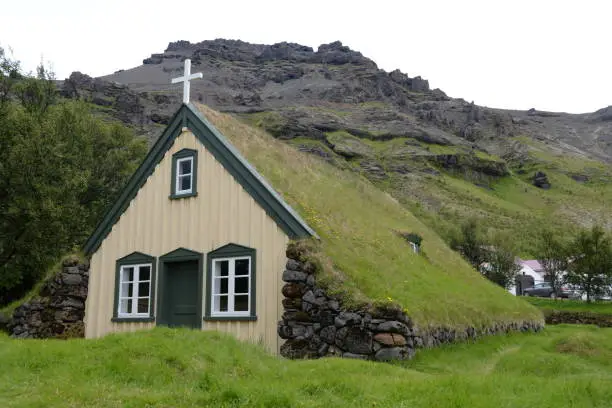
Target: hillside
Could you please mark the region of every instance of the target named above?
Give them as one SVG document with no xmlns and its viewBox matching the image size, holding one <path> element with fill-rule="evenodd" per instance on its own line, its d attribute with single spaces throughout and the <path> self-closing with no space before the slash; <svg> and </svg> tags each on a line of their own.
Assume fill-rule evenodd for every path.
<svg viewBox="0 0 612 408">
<path fill-rule="evenodd" d="M 610 329 L 558 326 L 547 329 L 546 334 L 502 336 L 487 339 L 471 345 L 460 345 L 422 352 L 412 361 L 397 365 L 342 359 L 324 359 L 312 361 L 292 361 L 275 358 L 256 345 L 240 343 L 232 337 L 218 333 L 157 328 L 152 331 L 108 336 L 97 340 L 46 341 L 42 340 L 16 341 L 0 335 L 0 407 L 106 407 L 129 406 L 183 407 L 198 406 L 233 407 L 448 407 L 561 407 L 607 407 L 612 398 L 611 377 L 612 346 Z"/>
<path fill-rule="evenodd" d="M 230 116 L 200 105 L 200 110 L 238 149 L 306 220 L 321 236 L 320 261 L 324 265 L 328 284 L 332 291 L 340 291 L 347 303 L 355 307 L 362 303 L 393 303 L 399 305 L 421 327 L 445 325 L 452 327 L 480 326 L 500 322 L 531 320 L 540 321 L 542 317 L 537 310 L 520 299 L 509 295 L 501 288 L 489 282 L 477 273 L 434 232 L 391 197 L 354 172 L 342 170 L 313 155 L 307 155 L 276 139 L 260 129 L 251 127 Z M 423 236 L 423 251 L 421 255 L 414 254 L 405 240 L 398 235 L 397 231 L 418 233 Z"/>
<path fill-rule="evenodd" d="M 222 39 L 192 44 L 185 41 L 170 43 L 167 49 L 144 60 L 143 65 L 95 79 L 76 72 L 60 84 L 65 96 L 86 99 L 100 112 L 119 118 L 153 140 L 157 137 L 180 102 L 180 87 L 170 85 L 170 78 L 182 75 L 182 59 L 192 58 L 194 71 L 203 71 L 205 79 L 193 82 L 192 98 L 219 110 L 232 113 L 306 152 L 319 156 L 340 168 L 351 169 L 363 175 L 394 197 L 442 236 L 448 237 L 459 220 L 475 215 L 493 232 L 512 236 L 523 256 L 534 256 L 532 241 L 539 226 L 550 225 L 562 231 L 599 222 L 611 227 L 606 203 L 612 195 L 612 107 L 581 115 L 538 111 L 533 108 L 523 111 L 508 111 L 484 107 L 448 96 L 440 89 L 431 90 L 427 81 L 419 76 L 411 77 L 399 71 L 388 72 L 378 69 L 375 62 L 338 42 L 322 45 L 316 50 L 296 44 L 284 43 L 265 45 Z M 545 190 L 533 186 L 532 179 L 537 171 L 545 172 L 552 188 Z"/>
</svg>

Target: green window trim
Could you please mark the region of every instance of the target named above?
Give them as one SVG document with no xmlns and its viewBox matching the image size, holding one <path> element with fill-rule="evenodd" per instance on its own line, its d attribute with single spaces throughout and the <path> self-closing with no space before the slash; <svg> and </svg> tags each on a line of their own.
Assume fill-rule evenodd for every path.
<svg viewBox="0 0 612 408">
<path fill-rule="evenodd" d="M 139 252 L 134 252 L 116 261 L 115 281 L 114 292 L 113 315 L 111 319 L 112 322 L 122 322 L 126 323 L 133 322 L 151 322 L 155 321 L 154 309 L 156 304 L 155 302 L 156 288 L 156 281 L 157 261 L 155 257 Z M 125 317 L 119 316 L 118 310 L 119 308 L 119 300 L 121 268 L 124 266 L 135 265 L 139 265 L 140 264 L 151 264 L 150 288 L 149 311 L 149 316 L 131 316 Z"/>
<path fill-rule="evenodd" d="M 257 291 L 256 280 L 257 273 L 256 260 L 256 249 L 231 243 L 212 251 L 207 254 L 206 281 L 205 313 L 204 318 L 205 321 L 257 321 L 256 306 L 256 295 Z M 212 316 L 212 292 L 213 262 L 215 259 L 226 258 L 239 258 L 250 257 L 250 290 L 249 295 L 250 299 L 249 311 L 249 315 L 243 316 L 235 316 L 231 315 L 223 316 Z"/>
<path fill-rule="evenodd" d="M 172 160 L 171 185 L 171 193 L 169 197 L 171 199 L 179 199 L 197 196 L 198 162 L 198 154 L 197 150 L 185 148 L 174 154 L 173 153 Z M 177 186 L 177 169 L 179 160 L 186 158 L 192 158 L 192 189 L 187 193 L 178 193 L 176 188 Z"/>
<path fill-rule="evenodd" d="M 201 321 L 203 316 L 202 305 L 203 282 L 204 278 L 203 263 L 203 254 L 199 252 L 193 251 L 182 247 L 161 256 L 159 259 L 160 266 L 159 283 L 160 290 L 157 300 L 157 310 L 161 311 L 163 306 L 164 296 L 164 282 L 167 281 L 168 269 L 168 264 L 176 262 L 193 261 L 198 261 L 198 290 L 197 297 L 198 301 L 197 312 L 198 320 Z M 162 313 L 157 314 L 156 324 L 161 325 L 166 325 L 169 323 L 163 319 Z"/>
</svg>

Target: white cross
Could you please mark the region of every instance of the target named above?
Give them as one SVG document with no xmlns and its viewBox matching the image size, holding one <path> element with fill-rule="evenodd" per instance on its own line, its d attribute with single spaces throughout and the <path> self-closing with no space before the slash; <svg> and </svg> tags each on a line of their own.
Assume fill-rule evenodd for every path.
<svg viewBox="0 0 612 408">
<path fill-rule="evenodd" d="M 191 74 L 191 59 L 185 59 L 184 75 L 181 77 L 171 79 L 171 83 L 176 83 L 183 82 L 183 103 L 188 104 L 190 99 L 190 85 L 189 81 L 193 79 L 203 78 L 203 74 L 201 72 L 193 74 Z"/>
</svg>

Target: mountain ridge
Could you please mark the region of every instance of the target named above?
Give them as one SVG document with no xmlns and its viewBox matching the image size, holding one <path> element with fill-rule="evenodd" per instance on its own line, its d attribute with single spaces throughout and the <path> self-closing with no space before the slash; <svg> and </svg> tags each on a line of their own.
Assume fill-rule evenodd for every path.
<svg viewBox="0 0 612 408">
<path fill-rule="evenodd" d="M 231 113 L 305 152 L 316 155 L 342 168 L 361 173 L 436 228 L 443 236 L 467 216 L 477 216 L 492 230 L 514 234 L 522 244 L 521 253 L 529 256 L 537 225 L 550 225 L 564 232 L 570 226 L 587 226 L 598 223 L 611 227 L 606 203 L 612 196 L 612 106 L 585 114 L 572 114 L 531 109 L 518 111 L 484 107 L 460 98 L 451 98 L 440 89 L 430 89 L 428 81 L 420 76 L 412 77 L 398 70 L 388 72 L 379 68 L 374 61 L 337 41 L 314 48 L 293 43 L 253 44 L 238 40 L 218 39 L 196 43 L 184 41 L 171 42 L 163 53 L 153 54 L 143 60 L 143 65 L 97 78 L 75 73 L 60 84 L 62 95 L 88 100 L 96 109 L 129 124 L 154 141 L 181 102 L 181 88 L 170 84 L 170 79 L 182 75 L 184 58 L 191 58 L 194 72 L 203 72 L 203 79 L 192 82 L 192 100 L 221 111 Z"/>
</svg>

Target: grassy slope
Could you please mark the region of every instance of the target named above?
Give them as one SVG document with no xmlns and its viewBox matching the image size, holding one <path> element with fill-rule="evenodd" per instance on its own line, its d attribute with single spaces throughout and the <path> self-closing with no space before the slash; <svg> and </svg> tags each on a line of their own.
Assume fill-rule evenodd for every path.
<svg viewBox="0 0 612 408">
<path fill-rule="evenodd" d="M 300 153 L 290 146 L 273 138 L 261 130 L 249 126 L 229 116 L 201 107 L 204 113 L 213 123 L 302 215 L 321 237 L 323 251 L 335 268 L 343 273 L 346 279 L 342 286 L 350 291 L 349 299 L 365 298 L 375 301 L 393 301 L 399 303 L 418 324 L 446 324 L 452 326 L 471 324 L 483 324 L 496 320 L 541 319 L 539 312 L 525 302 L 509 295 L 502 289 L 490 283 L 476 273 L 431 230 L 391 197 L 351 171 L 343 171 L 328 164 L 313 156 Z M 424 256 L 414 255 L 407 244 L 393 230 L 416 232 L 424 237 Z"/>
<path fill-rule="evenodd" d="M 486 178 L 473 173 L 453 173 L 428 174 L 422 170 L 431 166 L 418 160 L 423 155 L 421 148 L 425 148 L 431 153 L 466 153 L 457 147 L 420 144 L 420 148 L 406 145 L 407 139 L 399 139 L 383 142 L 361 141 L 375 147 L 377 160 L 387 169 L 388 179 L 377 182 L 377 186 L 387 191 L 442 236 L 448 236 L 454 227 L 467 217 L 476 216 L 490 234 L 501 233 L 513 239 L 521 256 L 526 257 L 537 257 L 533 247 L 539 229 L 544 226 L 555 228 L 560 234 L 567 233 L 578 226 L 589 226 L 594 223 L 599 223 L 611 228 L 608 204 L 612 199 L 612 167 L 596 161 L 554 153 L 545 144 L 519 137 L 513 142 L 521 144 L 526 151 L 528 159 L 522 169 L 515 168 L 510 176 L 499 179 Z M 530 178 L 539 170 L 546 172 L 552 185 L 551 190 L 542 190 L 532 185 Z M 583 184 L 572 179 L 570 175 L 588 175 L 589 181 Z M 412 170 L 403 174 L 389 171 L 399 165 Z M 476 156 L 481 159 L 496 160 L 496 158 L 477 151 Z M 355 160 L 351 163 L 358 169 L 360 160 Z M 414 156 L 405 153 L 411 150 Z"/>
<path fill-rule="evenodd" d="M 482 142 L 492 144 L 493 151 L 506 151 L 502 146 L 521 153 L 522 169 L 518 165 L 520 160 L 510 163 L 513 174 L 498 181 L 464 168 L 435 175 L 431 174 L 433 165 L 427 158 L 433 154 L 472 154 L 470 146 L 443 146 L 425 143 L 409 138 L 396 138 L 388 141 L 361 139 L 342 131 L 327 133 L 328 140 L 341 147 L 348 146 L 359 155 L 346 162 L 336 155 L 336 164 L 362 172 L 361 163 L 375 160 L 384 170 L 388 177 L 382 179 L 378 173 L 371 175 L 378 187 L 388 192 L 440 235 L 448 238 L 458 224 L 467 217 L 476 216 L 491 235 L 502 234 L 515 243 L 521 256 L 528 258 L 537 256 L 532 245 L 541 226 L 554 227 L 561 235 L 578 226 L 589 226 L 597 222 L 612 229 L 612 222 L 607 204 L 612 200 L 612 166 L 580 156 L 561 153 L 552 145 L 526 137 L 514 137 Z M 350 124 L 352 115 L 362 115 L 365 109 L 385 109 L 384 105 L 376 103 L 359 106 L 338 104 L 333 107 L 289 107 L 307 116 L 310 110 L 317 110 L 318 115 L 328 116 L 331 121 L 343 119 Z M 282 116 L 274 112 L 265 112 L 245 116 L 250 123 L 273 131 L 278 130 L 283 121 Z M 536 171 L 545 171 L 553 187 L 546 191 L 533 187 L 530 179 Z M 290 144 L 314 147 L 333 155 L 330 149 L 319 141 L 300 138 L 290 140 Z M 475 150 L 476 158 L 487 161 L 496 161 L 500 158 Z M 590 181 L 583 184 L 572 179 L 571 175 L 587 175 Z M 374 137 L 377 133 L 376 124 L 368 124 L 367 131 Z"/>
<path fill-rule="evenodd" d="M 311 361 L 286 361 L 267 355 L 259 346 L 240 343 L 233 338 L 219 333 L 159 328 L 149 332 L 110 335 L 102 339 L 57 341 L 43 340 L 22 341 L 0 337 L 0 407 L 80 407 L 85 406 L 108 407 L 164 407 L 203 406 L 228 407 L 490 407 L 608 407 L 612 396 L 612 329 L 572 326 L 549 327 L 542 335 L 520 334 L 487 338 L 475 344 L 464 344 L 423 351 L 404 366 L 342 359 L 327 359 Z"/>
</svg>

